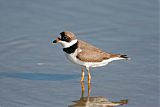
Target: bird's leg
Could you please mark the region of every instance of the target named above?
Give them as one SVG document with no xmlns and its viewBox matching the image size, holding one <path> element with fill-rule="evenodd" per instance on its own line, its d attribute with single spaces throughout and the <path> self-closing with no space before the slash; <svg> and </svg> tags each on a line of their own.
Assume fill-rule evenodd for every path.
<svg viewBox="0 0 160 107">
<path fill-rule="evenodd" d="M 81 83 L 80 81 L 82 93 L 81 94 L 81 98 L 83 98 L 84 97 L 85 87 L 83 80 Z"/>
<path fill-rule="evenodd" d="M 81 69 L 82 73 L 81 71 L 81 82 L 85 81 L 84 80 L 84 75 L 85 75 L 84 71 L 84 67 L 82 65 Z"/>
<path fill-rule="evenodd" d="M 89 82 L 88 84 L 88 97 L 90 97 L 91 88 L 91 84 Z"/>
<path fill-rule="evenodd" d="M 88 74 L 88 84 L 90 84 L 91 80 L 91 76 L 90 72 L 89 67 L 86 67 Z"/>
</svg>

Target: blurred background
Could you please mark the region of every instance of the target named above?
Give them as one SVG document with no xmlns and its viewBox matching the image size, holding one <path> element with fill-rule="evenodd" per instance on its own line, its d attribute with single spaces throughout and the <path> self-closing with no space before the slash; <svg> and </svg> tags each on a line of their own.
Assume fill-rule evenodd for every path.
<svg viewBox="0 0 160 107">
<path fill-rule="evenodd" d="M 81 94 L 81 87 L 79 83 L 81 74 L 80 67 L 69 62 L 66 59 L 60 45 L 53 45 L 52 42 L 61 31 L 70 31 L 77 34 L 77 38 L 81 39 L 97 46 L 108 52 L 126 54 L 132 59 L 128 61 L 115 61 L 105 67 L 91 69 L 92 81 L 92 87 L 91 96 L 101 96 L 106 97 L 112 101 L 117 101 L 125 99 L 129 99 L 129 103 L 124 107 L 158 107 L 159 93 L 158 85 L 159 73 L 158 65 L 159 67 L 159 55 L 158 51 L 159 47 L 158 20 L 158 0 L 78 0 L 0 0 L 0 107 L 65 107 L 74 103 L 72 101 L 79 99 Z"/>
</svg>

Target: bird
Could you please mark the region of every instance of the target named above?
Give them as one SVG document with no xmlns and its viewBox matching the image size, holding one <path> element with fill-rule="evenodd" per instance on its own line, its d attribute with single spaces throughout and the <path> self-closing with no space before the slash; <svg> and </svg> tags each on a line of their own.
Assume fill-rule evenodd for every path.
<svg viewBox="0 0 160 107">
<path fill-rule="evenodd" d="M 68 60 L 70 60 L 72 63 L 77 64 L 81 66 L 81 78 L 80 82 L 82 82 L 84 81 L 85 71 L 84 73 L 85 68 L 87 70 L 88 78 L 88 83 L 91 83 L 91 79 L 90 68 L 99 67 L 104 66 L 113 61 L 117 60 L 121 60 L 123 59 L 127 60 L 130 58 L 125 54 L 114 54 L 106 52 L 99 48 L 87 42 L 77 39 L 76 35 L 73 33 L 69 31 L 62 31 L 59 36 L 54 40 L 53 39 L 53 44 L 58 43 L 60 43 L 62 45 L 63 49 L 63 51 Z"/>
</svg>

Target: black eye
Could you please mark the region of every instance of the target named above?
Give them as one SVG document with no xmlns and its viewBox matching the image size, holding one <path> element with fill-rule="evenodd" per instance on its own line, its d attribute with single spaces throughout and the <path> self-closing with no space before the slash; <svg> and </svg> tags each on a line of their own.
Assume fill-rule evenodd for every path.
<svg viewBox="0 0 160 107">
<path fill-rule="evenodd" d="M 63 36 L 62 39 L 63 40 L 65 41 L 69 38 L 67 36 Z"/>
</svg>

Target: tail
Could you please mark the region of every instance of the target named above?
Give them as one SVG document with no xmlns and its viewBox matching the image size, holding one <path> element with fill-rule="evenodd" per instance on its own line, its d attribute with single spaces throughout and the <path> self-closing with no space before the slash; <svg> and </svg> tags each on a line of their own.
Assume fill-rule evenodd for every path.
<svg viewBox="0 0 160 107">
<path fill-rule="evenodd" d="M 118 57 L 123 58 L 127 60 L 131 59 L 126 55 L 121 55 Z"/>
<path fill-rule="evenodd" d="M 123 54 L 111 54 L 111 56 L 110 61 L 117 60 L 125 59 L 126 60 L 130 60 L 130 59 L 127 55 Z"/>
</svg>

